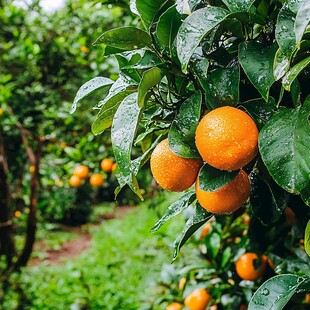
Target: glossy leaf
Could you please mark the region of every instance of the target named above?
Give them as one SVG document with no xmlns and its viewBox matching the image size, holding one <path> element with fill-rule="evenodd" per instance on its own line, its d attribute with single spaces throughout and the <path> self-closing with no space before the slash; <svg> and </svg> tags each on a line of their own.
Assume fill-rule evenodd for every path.
<svg viewBox="0 0 310 310">
<path fill-rule="evenodd" d="M 255 0 L 223 0 L 223 1 L 231 12 L 249 12 Z"/>
<path fill-rule="evenodd" d="M 269 225 L 278 221 L 282 215 L 283 211 L 287 205 L 289 194 L 277 185 L 274 181 L 270 180 L 268 182 L 261 177 L 258 170 L 253 170 L 250 174 L 251 190 L 250 199 L 250 203 L 252 207 L 252 210 L 256 217 L 265 225 Z"/>
<path fill-rule="evenodd" d="M 231 247 L 226 247 L 224 251 L 223 252 L 221 260 L 221 268 L 223 268 L 227 265 L 230 260 L 232 255 L 232 251 Z"/>
<path fill-rule="evenodd" d="M 210 234 L 208 234 L 205 238 L 205 243 L 207 247 L 207 252 L 209 255 L 213 260 L 216 259 L 217 256 L 221 246 L 221 237 L 219 233 L 214 232 Z"/>
<path fill-rule="evenodd" d="M 88 96 L 95 91 L 101 88 L 111 86 L 114 82 L 114 81 L 110 79 L 103 77 L 95 77 L 81 86 L 76 95 L 74 99 L 73 104 L 71 108 L 70 113 L 74 113 L 76 111 L 77 105 L 80 101 Z"/>
<path fill-rule="evenodd" d="M 136 133 L 140 118 L 141 110 L 138 106 L 137 101 L 137 94 L 135 93 L 126 97 L 121 104 L 116 112 L 114 117 L 111 131 L 112 145 L 116 161 L 117 161 L 119 172 L 117 176 L 119 180 L 121 186 L 125 184 L 129 185 L 132 190 L 142 199 L 143 199 L 138 186 L 136 178 L 132 170 L 131 159 L 131 152 L 134 139 Z"/>
<path fill-rule="evenodd" d="M 168 221 L 168 220 L 177 215 L 187 208 L 188 208 L 191 203 L 193 202 L 196 197 L 195 192 L 189 191 L 191 192 L 188 192 L 180 198 L 175 202 L 170 205 L 164 215 L 159 219 L 151 230 L 151 232 L 157 231 L 160 227 Z"/>
<path fill-rule="evenodd" d="M 263 160 L 270 174 L 279 185 L 290 193 L 298 193 L 309 184 L 310 162 L 310 157 L 304 155 L 309 153 L 310 137 L 310 127 L 308 118 L 310 113 L 310 99 L 303 106 L 293 109 L 281 108 L 262 129 L 259 135 L 259 149 Z"/>
<path fill-rule="evenodd" d="M 209 213 L 198 204 L 196 204 L 195 211 L 191 218 L 187 221 L 185 226 L 182 232 L 177 238 L 174 242 L 174 250 L 173 261 L 177 258 L 179 251 L 184 244 L 207 220 L 211 218 L 213 214 Z"/>
<path fill-rule="evenodd" d="M 138 103 L 140 107 L 144 106 L 145 99 L 147 94 L 151 88 L 160 83 L 160 82 L 164 75 L 164 71 L 158 68 L 159 67 L 154 67 L 144 72 L 141 79 L 139 86 L 138 93 Z"/>
<path fill-rule="evenodd" d="M 301 197 L 302 199 L 305 203 L 307 205 L 310 207 L 310 185 L 308 186 L 304 189 L 301 192 Z"/>
<path fill-rule="evenodd" d="M 181 157 L 188 158 L 201 158 L 196 148 L 195 143 L 195 134 L 198 123 L 200 119 L 201 106 L 202 100 L 202 95 L 200 91 L 197 91 L 196 93 L 183 102 L 180 108 L 179 113 L 176 118 L 173 122 L 170 130 L 168 136 L 169 146 L 173 152 L 177 155 Z"/>
<path fill-rule="evenodd" d="M 187 67 L 191 57 L 201 41 L 208 33 L 222 21 L 224 20 L 229 13 L 228 11 L 219 7 L 213 7 L 209 6 L 195 11 L 185 19 L 179 30 L 176 38 L 177 42 L 177 51 L 178 57 L 181 63 L 182 69 L 185 73 L 187 71 Z"/>
<path fill-rule="evenodd" d="M 286 56 L 289 60 L 296 46 L 296 42 L 294 29 L 294 25 L 296 13 L 291 10 L 292 8 L 289 3 L 285 3 L 281 9 L 278 15 L 275 32 L 276 40 L 281 50 L 285 56 Z"/>
<path fill-rule="evenodd" d="M 220 68 L 208 73 L 206 80 L 204 82 L 203 87 L 206 93 L 206 99 L 208 103 L 213 109 L 221 106 L 225 106 L 229 105 L 232 106 L 236 106 L 239 101 L 239 88 L 240 74 L 239 65 L 231 68 Z"/>
<path fill-rule="evenodd" d="M 205 163 L 203 167 L 200 169 L 198 177 L 199 177 L 199 188 L 205 191 L 209 191 L 210 192 L 215 191 L 219 189 L 227 184 L 235 178 L 239 172 L 239 170 L 231 171 L 233 172 L 227 171 L 219 170 Z"/>
<path fill-rule="evenodd" d="M 261 129 L 271 118 L 275 113 L 276 111 L 276 104 L 275 100 L 271 97 L 269 97 L 268 102 L 267 102 L 262 99 L 256 99 L 250 100 L 241 104 L 245 109 L 250 116 L 252 117 L 256 124 L 259 129 Z"/>
<path fill-rule="evenodd" d="M 112 29 L 108 31 L 103 34 L 96 40 L 94 44 L 103 43 L 114 48 L 125 50 L 133 50 L 141 48 L 148 46 L 151 46 L 152 43 L 151 38 L 148 33 L 138 28 L 127 26 L 129 27 L 124 27 Z"/>
<path fill-rule="evenodd" d="M 274 43 L 272 46 L 266 47 L 262 44 L 252 41 L 248 42 L 244 42 L 239 45 L 239 60 L 242 67 L 251 82 L 260 93 L 267 102 L 269 95 L 269 90 L 271 86 L 275 81 L 273 73 L 273 64 L 277 47 Z"/>
<path fill-rule="evenodd" d="M 309 56 L 298 63 L 287 72 L 287 73 L 283 78 L 282 83 L 284 88 L 288 91 L 290 91 L 290 88 L 292 83 L 303 70 L 309 65 L 310 61 L 310 56 Z"/>
<path fill-rule="evenodd" d="M 305 235 L 304 240 L 305 250 L 309 257 L 310 257 L 310 220 L 309 220 L 306 227 L 305 231 Z"/>
<path fill-rule="evenodd" d="M 278 275 L 268 280 L 261 285 L 257 290 L 252 297 L 248 306 L 248 310 L 264 310 L 268 309 L 279 310 L 284 308 L 284 307 L 290 299 L 296 292 L 301 284 L 305 281 L 305 278 L 300 277 L 292 274 L 285 274 L 281 275 Z"/>
<path fill-rule="evenodd" d="M 145 51 L 144 49 L 139 49 L 141 50 L 128 51 L 116 54 L 115 57 L 117 59 L 118 63 L 120 69 L 129 69 L 133 67 L 141 58 Z"/>
<path fill-rule="evenodd" d="M 274 64 L 273 63 L 274 78 L 276 81 L 282 78 L 290 68 L 290 62 L 288 57 L 283 53 L 281 49 L 278 49 L 275 55 Z"/>
<path fill-rule="evenodd" d="M 310 4 L 309 0 L 303 0 L 303 1 L 300 5 L 299 9 L 296 16 L 295 22 L 295 26 L 296 44 L 299 46 L 302 39 L 303 35 L 306 30 L 307 26 L 309 25 L 310 19 Z"/>
<path fill-rule="evenodd" d="M 155 18 L 158 13 L 159 9 L 164 5 L 167 0 L 156 0 L 158 1 L 150 0 L 136 0 L 136 8 L 146 29 L 149 29 L 153 23 Z"/>
<path fill-rule="evenodd" d="M 176 9 L 176 6 L 172 6 L 165 12 L 161 15 L 158 21 L 156 29 L 156 34 L 159 41 L 161 45 L 167 51 L 171 54 L 173 43 L 177 34 L 179 28 L 182 23 L 181 18 L 181 16 Z"/>
<path fill-rule="evenodd" d="M 148 50 L 145 50 L 144 53 L 139 61 L 135 64 L 130 67 L 133 69 L 146 69 L 154 67 L 162 64 L 162 62 L 160 58 L 154 53 Z"/>
</svg>

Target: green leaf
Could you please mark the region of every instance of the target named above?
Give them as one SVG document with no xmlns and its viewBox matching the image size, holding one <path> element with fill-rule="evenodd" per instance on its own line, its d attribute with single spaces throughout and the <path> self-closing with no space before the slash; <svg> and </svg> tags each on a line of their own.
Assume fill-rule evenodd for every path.
<svg viewBox="0 0 310 310">
<path fill-rule="evenodd" d="M 120 70 L 121 69 L 129 69 L 138 62 L 141 58 L 145 51 L 144 49 L 139 49 L 141 50 L 128 51 L 116 54 L 115 56 L 118 62 Z"/>
<path fill-rule="evenodd" d="M 205 238 L 205 243 L 207 247 L 207 252 L 213 260 L 216 259 L 217 256 L 221 246 L 221 238 L 220 234 L 216 233 L 210 233 L 212 234 L 208 234 Z"/>
<path fill-rule="evenodd" d="M 201 158 L 196 148 L 195 143 L 195 134 L 198 123 L 200 119 L 201 106 L 202 100 L 202 95 L 200 91 L 198 91 L 190 97 L 181 104 L 180 108 L 179 113 L 173 122 L 170 130 L 168 136 L 169 146 L 173 152 L 177 155 L 181 157 L 188 158 Z"/>
<path fill-rule="evenodd" d="M 156 29 L 156 35 L 161 45 L 166 51 L 170 53 L 170 56 L 172 53 L 172 47 L 179 28 L 182 23 L 181 18 L 181 16 L 176 9 L 176 6 L 172 6 L 165 12 L 161 15 L 158 21 Z"/>
<path fill-rule="evenodd" d="M 301 197 L 302 199 L 305 203 L 307 205 L 310 207 L 310 183 L 309 186 L 308 186 L 304 189 L 301 191 Z"/>
<path fill-rule="evenodd" d="M 291 10 L 292 8 L 289 3 L 285 3 L 282 7 L 278 15 L 276 26 L 275 33 L 276 40 L 281 50 L 285 56 L 286 56 L 289 60 L 296 46 L 296 42 L 294 30 L 294 24 L 296 13 Z"/>
<path fill-rule="evenodd" d="M 226 247 L 224 251 L 223 252 L 221 262 L 221 268 L 224 268 L 227 264 L 231 258 L 232 254 L 232 252 L 231 247 Z"/>
<path fill-rule="evenodd" d="M 199 177 L 199 188 L 202 190 L 211 192 L 219 189 L 227 184 L 235 178 L 239 172 L 239 170 L 231 171 L 233 172 L 227 171 L 219 170 L 205 163 L 203 167 L 200 169 L 198 177 Z"/>
<path fill-rule="evenodd" d="M 277 48 L 276 44 L 271 45 L 273 46 L 266 47 L 262 44 L 252 41 L 248 42 L 244 42 L 239 45 L 239 60 L 242 67 L 251 82 L 260 93 L 267 102 L 269 94 L 269 90 L 271 86 L 275 81 L 273 73 L 273 66 L 275 55 Z"/>
<path fill-rule="evenodd" d="M 304 0 L 300 5 L 299 9 L 296 16 L 295 23 L 295 28 L 296 44 L 299 46 L 302 39 L 303 35 L 306 30 L 307 26 L 309 25 L 310 19 L 310 4 L 309 0 Z"/>
<path fill-rule="evenodd" d="M 220 68 L 208 73 L 206 80 L 204 82 L 203 87 L 206 93 L 206 99 L 208 103 L 213 109 L 221 106 L 225 106 L 229 105 L 232 106 L 236 106 L 239 101 L 239 93 L 240 71 L 239 66 L 235 66 L 231 68 Z"/>
<path fill-rule="evenodd" d="M 198 204 L 196 204 L 196 206 L 194 214 L 190 217 L 181 233 L 174 242 L 174 250 L 173 261 L 176 259 L 181 248 L 192 235 L 209 219 L 214 215 L 210 213 L 209 213 Z"/>
<path fill-rule="evenodd" d="M 289 58 L 287 58 L 280 48 L 278 49 L 275 55 L 274 63 L 273 66 L 274 78 L 276 81 L 282 78 L 290 68 L 290 63 Z"/>
<path fill-rule="evenodd" d="M 160 83 L 161 80 L 164 76 L 164 71 L 158 68 L 159 67 L 154 67 L 144 72 L 141 79 L 139 86 L 138 93 L 138 103 L 140 107 L 144 106 L 146 96 L 150 89 L 156 85 Z"/>
<path fill-rule="evenodd" d="M 146 49 L 143 55 L 139 61 L 134 65 L 131 66 L 132 69 L 146 69 L 154 67 L 163 64 L 160 58 L 154 53 Z"/>
<path fill-rule="evenodd" d="M 255 0 L 222 0 L 231 12 L 249 12 Z"/>
<path fill-rule="evenodd" d="M 283 78 L 282 83 L 284 88 L 288 91 L 290 91 L 290 88 L 292 83 L 303 70 L 309 65 L 310 61 L 310 56 L 308 56 L 308 57 L 304 59 L 291 68 Z"/>
<path fill-rule="evenodd" d="M 168 208 L 164 215 L 159 219 L 151 230 L 151 232 L 155 232 L 156 231 L 171 218 L 177 215 L 187 208 L 188 208 L 191 203 L 193 202 L 196 197 L 195 192 L 189 191 L 191 192 L 188 192 L 184 195 L 177 201 L 171 204 Z"/>
<path fill-rule="evenodd" d="M 81 86 L 76 95 L 74 99 L 73 104 L 70 111 L 71 114 L 75 112 L 77 107 L 77 105 L 81 100 L 85 98 L 93 92 L 101 88 L 109 86 L 113 84 L 114 82 L 113 80 L 103 77 L 95 77 Z"/>
<path fill-rule="evenodd" d="M 179 30 L 176 38 L 177 44 L 177 51 L 178 57 L 181 63 L 183 73 L 187 71 L 187 67 L 191 57 L 194 52 L 203 38 L 205 36 L 220 23 L 224 20 L 229 13 L 228 11 L 219 7 L 213 7 L 209 6 L 195 11 L 185 19 Z"/>
<path fill-rule="evenodd" d="M 271 278 L 262 284 L 257 290 L 252 297 L 248 306 L 248 310 L 264 310 L 268 309 L 279 310 L 284 308 L 284 307 L 296 292 L 301 284 L 305 282 L 305 278 L 300 277 L 292 274 L 284 274 L 282 275 L 278 275 Z"/>
<path fill-rule="evenodd" d="M 250 174 L 251 189 L 250 200 L 251 207 L 253 212 L 258 219 L 265 225 L 269 225 L 277 222 L 280 218 L 287 204 L 289 198 L 289 194 L 281 188 L 274 182 L 271 180 L 267 181 L 262 177 L 257 169 L 254 169 Z"/>
<path fill-rule="evenodd" d="M 245 109 L 250 116 L 252 117 L 256 124 L 259 129 L 261 129 L 271 118 L 275 113 L 276 111 L 276 103 L 274 99 L 275 98 L 269 97 L 268 102 L 262 99 L 255 99 L 244 102 L 241 104 Z"/>
<path fill-rule="evenodd" d="M 306 227 L 305 231 L 305 235 L 304 240 L 305 250 L 309 257 L 310 257 L 310 220 L 309 220 Z"/>
<path fill-rule="evenodd" d="M 138 28 L 127 26 L 129 27 L 124 27 L 112 29 L 108 31 L 103 34 L 96 40 L 94 44 L 103 43 L 111 47 L 123 50 L 130 50 L 139 49 L 147 46 L 151 46 L 152 42 L 151 38 L 148 33 Z"/>
<path fill-rule="evenodd" d="M 149 29 L 152 25 L 159 10 L 167 1 L 168 0 L 156 0 L 158 1 L 150 0 L 136 0 L 136 8 L 146 29 Z"/>
<path fill-rule="evenodd" d="M 121 188 L 125 183 L 142 199 L 143 199 L 138 186 L 136 177 L 132 170 L 131 157 L 131 153 L 133 142 L 135 137 L 141 114 L 141 110 L 138 106 L 137 101 L 137 92 L 126 97 L 121 104 L 115 114 L 113 121 L 111 132 L 112 145 L 116 161 L 117 161 L 119 172 L 117 175 Z"/>
<path fill-rule="evenodd" d="M 205 87 L 207 83 L 208 71 L 209 65 L 209 61 L 207 58 L 204 58 L 196 60 L 191 64 L 191 66 L 194 72 L 198 79 L 200 85 L 205 89 Z"/>
<path fill-rule="evenodd" d="M 294 193 L 298 193 L 309 184 L 310 166 L 310 157 L 304 155 L 309 153 L 310 137 L 310 127 L 309 123 L 310 105 L 310 99 L 301 107 L 294 109 L 281 108 L 262 129 L 259 135 L 259 149 L 263 160 L 270 174 L 280 186 L 289 192 Z"/>
</svg>

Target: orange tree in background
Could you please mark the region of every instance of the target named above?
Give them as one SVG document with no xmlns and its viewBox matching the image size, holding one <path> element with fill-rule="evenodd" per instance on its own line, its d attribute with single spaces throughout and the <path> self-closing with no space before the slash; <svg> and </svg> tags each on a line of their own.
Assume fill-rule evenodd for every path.
<svg viewBox="0 0 310 310">
<path fill-rule="evenodd" d="M 113 81 L 105 77 L 97 77 L 84 84 L 77 93 L 71 112 L 75 111 L 81 100 L 100 88 L 109 88 L 109 93 L 95 106 L 100 110 L 92 125 L 93 134 L 99 134 L 111 127 L 112 145 L 118 167 L 117 175 L 120 189 L 127 185 L 142 199 L 137 179 L 138 170 L 151 158 L 151 168 L 158 183 L 168 190 L 182 191 L 189 187 L 197 176 L 196 191 L 188 189 L 181 198 L 170 206 L 165 214 L 154 226 L 153 231 L 157 230 L 168 220 L 186 209 L 193 210 L 183 230 L 174 243 L 174 260 L 185 241 L 215 214 L 232 213 L 237 219 L 247 207 L 251 220 L 248 242 L 242 245 L 240 251 L 233 253 L 232 247 L 223 248 L 219 234 L 208 242 L 208 249 L 214 254 L 211 258 L 216 261 L 220 257 L 233 268 L 235 262 L 246 252 L 259 256 L 273 252 L 279 258 L 278 275 L 268 280 L 252 295 L 253 288 L 252 281 L 243 287 L 246 300 L 250 309 L 282 308 L 296 292 L 304 292 L 310 289 L 309 261 L 310 249 L 310 158 L 309 154 L 310 140 L 309 116 L 310 112 L 309 81 L 309 1 L 224 0 L 214 1 L 131 0 L 129 6 L 140 22 L 137 27 L 129 26 L 106 31 L 94 43 L 103 46 L 105 55 L 114 55 L 118 62 L 120 71 L 118 79 Z M 291 232 L 290 245 L 286 238 L 288 231 L 282 226 L 282 214 L 289 205 L 299 221 Z M 142 156 L 132 156 L 132 145 L 140 145 L 143 152 Z M 294 242 L 302 238 L 305 243 L 305 250 L 293 248 Z M 215 215 L 219 228 L 224 220 L 228 215 Z M 199 170 L 195 164 L 203 161 L 204 165 Z M 255 259 L 255 269 L 259 268 L 259 260 Z M 214 299 L 216 291 L 208 290 Z M 116 1 L 104 1 L 111 4 Z"/>
</svg>

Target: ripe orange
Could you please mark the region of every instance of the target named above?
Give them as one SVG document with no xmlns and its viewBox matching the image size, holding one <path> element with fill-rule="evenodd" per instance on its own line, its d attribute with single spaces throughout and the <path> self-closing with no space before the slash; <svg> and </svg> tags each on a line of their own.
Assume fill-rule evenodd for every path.
<svg viewBox="0 0 310 310">
<path fill-rule="evenodd" d="M 100 166 L 101 164 L 101 168 L 104 172 L 108 172 L 108 173 L 112 171 L 113 165 L 114 164 L 112 160 L 108 158 L 102 160 Z"/>
<path fill-rule="evenodd" d="M 208 235 L 211 230 L 211 225 L 208 221 L 203 227 L 201 232 L 200 239 L 200 240 L 204 240 L 204 238 Z"/>
<path fill-rule="evenodd" d="M 307 293 L 305 297 L 305 302 L 306 304 L 310 304 L 310 293 Z"/>
<path fill-rule="evenodd" d="M 3 115 L 3 110 L 4 109 L 0 108 L 0 116 Z"/>
<path fill-rule="evenodd" d="M 248 176 L 243 170 L 240 170 L 239 174 L 231 181 L 227 184 L 221 188 L 215 191 L 211 192 L 204 191 L 199 188 L 199 178 L 197 178 L 196 185 L 196 194 L 198 201 L 204 209 L 205 209 L 209 212 L 216 214 L 225 214 L 230 213 L 235 211 L 239 208 L 245 203 L 248 198 L 250 194 L 250 184 Z"/>
<path fill-rule="evenodd" d="M 213 110 L 204 116 L 198 124 L 196 132 L 196 145 L 198 150 L 204 161 L 217 169 L 226 170 L 236 170 L 241 168 L 252 160 L 255 156 L 258 150 L 258 130 L 256 124 L 248 114 L 236 108 L 228 106 L 224 106 Z"/>
<path fill-rule="evenodd" d="M 78 187 L 80 186 L 82 181 L 81 180 L 77 175 L 73 175 L 72 177 L 71 175 L 69 182 L 72 187 Z"/>
<path fill-rule="evenodd" d="M 239 276 L 241 279 L 253 281 L 261 277 L 264 273 L 266 268 L 266 264 L 267 262 L 265 258 L 261 258 L 261 263 L 258 269 L 255 269 L 254 261 L 258 259 L 258 255 L 254 253 L 249 252 L 244 254 L 239 258 L 235 264 L 236 266 L 236 271 Z"/>
<path fill-rule="evenodd" d="M 288 226 L 292 226 L 296 221 L 296 216 L 294 212 L 293 212 L 291 208 L 287 207 L 284 210 L 284 214 L 286 223 Z"/>
<path fill-rule="evenodd" d="M 88 167 L 84 165 L 79 165 L 81 166 L 77 166 L 74 170 L 74 174 L 73 172 L 74 175 L 79 177 L 81 179 L 86 179 L 88 177 L 89 171 Z"/>
<path fill-rule="evenodd" d="M 210 294 L 204 289 L 198 289 L 192 292 L 188 295 L 187 296 L 184 301 L 185 305 L 191 310 L 205 310 L 205 309 L 211 300 L 212 298 Z"/>
<path fill-rule="evenodd" d="M 177 192 L 181 192 L 185 190 L 191 186 L 195 181 L 202 163 L 201 159 L 189 159 L 180 157 L 173 153 L 169 147 L 167 138 L 158 144 L 154 150 L 152 154 L 150 163 L 153 176 L 159 185 L 163 188 L 170 191 Z"/>
<path fill-rule="evenodd" d="M 117 167 L 117 163 L 113 163 L 112 167 L 111 171 L 112 170 L 113 173 Z"/>
<path fill-rule="evenodd" d="M 186 283 L 186 279 L 187 278 L 183 277 L 179 280 L 179 289 L 181 292 L 184 288 Z"/>
<path fill-rule="evenodd" d="M 32 173 L 34 173 L 36 168 L 34 167 L 36 166 L 32 165 L 29 167 L 29 172 Z"/>
<path fill-rule="evenodd" d="M 177 302 L 174 302 L 170 304 L 166 307 L 166 310 L 181 310 L 183 308 L 182 304 L 181 304 Z"/>
<path fill-rule="evenodd" d="M 95 187 L 99 187 L 103 184 L 104 180 L 104 179 L 101 174 L 92 174 L 90 178 L 90 184 Z"/>
</svg>

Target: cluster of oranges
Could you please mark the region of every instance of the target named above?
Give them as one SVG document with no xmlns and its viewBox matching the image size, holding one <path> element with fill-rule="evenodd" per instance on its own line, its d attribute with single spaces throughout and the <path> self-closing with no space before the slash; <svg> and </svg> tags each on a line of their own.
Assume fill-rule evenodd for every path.
<svg viewBox="0 0 310 310">
<path fill-rule="evenodd" d="M 89 168 L 84 165 L 80 165 L 75 168 L 72 176 L 70 177 L 69 182 L 72 187 L 79 187 L 82 183 L 82 181 L 88 178 L 89 174 Z M 107 173 L 111 173 L 112 172 L 116 169 L 117 165 L 117 164 L 110 159 L 106 158 L 101 161 L 100 165 L 102 170 Z M 95 173 L 91 175 L 90 174 L 89 183 L 94 187 L 100 187 L 104 182 L 105 181 L 103 177 L 100 173 Z"/>
<path fill-rule="evenodd" d="M 233 212 L 243 205 L 250 195 L 250 184 L 248 176 L 241 168 L 253 160 L 257 153 L 258 149 L 258 130 L 256 124 L 248 114 L 241 110 L 230 106 L 226 106 L 215 109 L 208 113 L 202 118 L 197 127 L 195 137 L 195 143 L 201 158 L 183 158 L 172 152 L 166 139 L 157 145 L 151 156 L 151 171 L 156 181 L 165 189 L 171 191 L 181 192 L 192 186 L 196 181 L 196 192 L 197 198 L 202 207 L 215 214 L 224 214 Z M 228 171 L 236 170 L 240 170 L 236 177 L 230 182 L 221 188 L 215 191 L 209 192 L 202 190 L 199 186 L 198 173 L 204 162 L 215 168 Z"/>
</svg>

